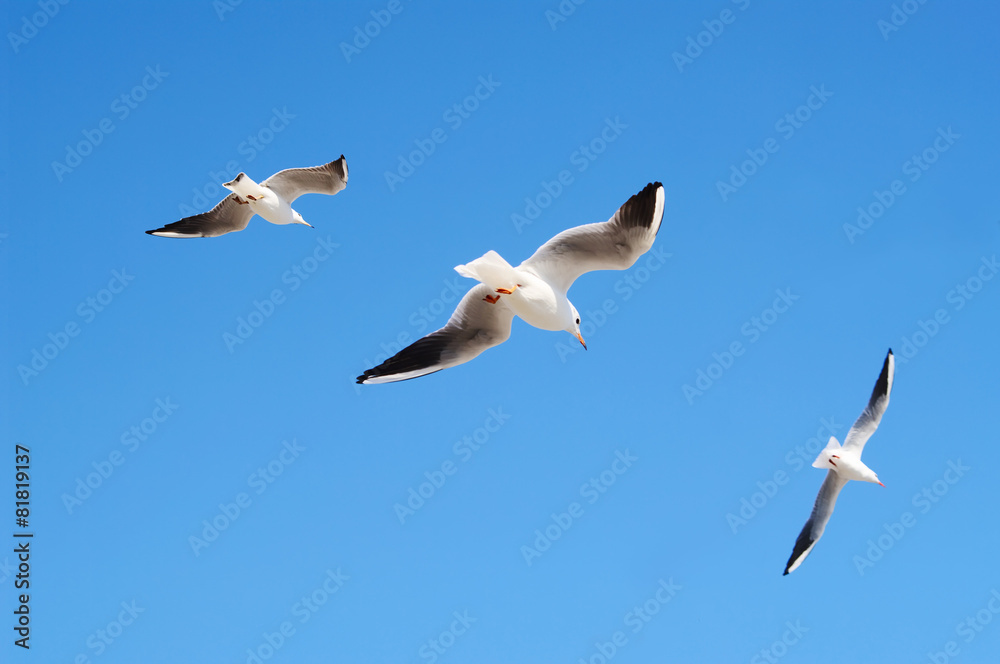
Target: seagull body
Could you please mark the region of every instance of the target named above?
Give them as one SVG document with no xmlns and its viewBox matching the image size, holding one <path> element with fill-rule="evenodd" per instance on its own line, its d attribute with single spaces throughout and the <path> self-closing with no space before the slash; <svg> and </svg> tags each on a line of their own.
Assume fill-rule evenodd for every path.
<svg viewBox="0 0 1000 664">
<path fill-rule="evenodd" d="M 256 182 L 242 172 L 223 186 L 233 192 L 208 212 L 188 217 L 155 230 L 146 231 L 147 234 L 174 238 L 215 237 L 226 233 L 243 230 L 255 213 L 275 225 L 299 224 L 310 226 L 290 204 L 304 193 L 319 193 L 334 195 L 345 188 L 348 177 L 346 160 L 342 154 L 339 159 L 322 166 L 307 168 L 284 169 L 261 183 Z"/>
<path fill-rule="evenodd" d="M 357 378 L 357 382 L 367 384 L 393 382 L 414 378 L 470 361 L 485 350 L 509 339 L 513 317 L 517 315 L 534 327 L 552 331 L 566 331 L 572 334 L 587 348 L 580 332 L 580 315 L 567 296 L 568 289 L 581 274 L 595 270 L 623 270 L 632 266 L 639 257 L 651 248 L 662 221 L 664 202 L 663 186 L 652 182 L 621 206 L 609 221 L 584 225 L 564 231 L 550 240 L 516 268 L 491 250 L 481 257 L 455 268 L 459 274 L 480 281 L 463 298 L 444 327 L 422 338 Z"/>
<path fill-rule="evenodd" d="M 851 480 L 874 483 L 884 486 L 875 473 L 861 461 L 861 455 L 867 441 L 877 428 L 888 404 L 894 376 L 894 357 L 890 348 L 885 360 L 882 369 L 867 406 L 850 430 L 842 447 L 835 437 L 831 437 L 827 445 L 820 453 L 811 466 L 818 468 L 827 468 L 828 472 L 819 492 L 810 517 L 798 537 L 783 574 L 786 575 L 798 568 L 806 558 L 822 535 L 831 516 L 840 491 Z"/>
</svg>

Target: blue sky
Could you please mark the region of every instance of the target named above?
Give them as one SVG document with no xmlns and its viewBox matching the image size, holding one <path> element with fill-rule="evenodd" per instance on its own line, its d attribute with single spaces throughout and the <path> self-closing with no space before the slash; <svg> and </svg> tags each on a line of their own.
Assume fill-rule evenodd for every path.
<svg viewBox="0 0 1000 664">
<path fill-rule="evenodd" d="M 607 3 L 312 3 L 208 2 L 91 4 L 46 0 L 6 4 L 2 170 L 8 185 L 0 225 L 3 278 L 5 545 L 0 558 L 4 662 L 438 662 L 991 661 L 1000 647 L 996 504 L 1000 215 L 996 202 L 997 8 L 990 3 L 852 2 L 820 7 L 787 2 Z M 461 367 L 397 385 L 356 386 L 353 377 L 444 322 L 469 282 L 451 269 L 493 249 L 516 264 L 562 229 L 603 219 L 654 179 L 665 183 L 667 213 L 655 245 L 630 271 L 585 274 L 569 293 L 585 320 L 586 353 L 570 337 L 515 322 L 511 340 Z M 335 197 L 307 195 L 295 207 L 316 228 L 272 226 L 257 217 L 244 232 L 207 240 L 168 240 L 142 233 L 216 204 L 223 182 L 242 170 L 258 181 L 283 168 L 323 164 L 345 154 L 349 186 Z M 890 406 L 864 457 L 887 486 L 848 484 L 822 541 L 795 574 L 780 575 L 824 475 L 810 466 L 817 440 L 844 435 L 865 404 L 889 346 L 899 358 Z M 30 449 L 30 653 L 12 644 L 17 602 L 14 506 L 15 442 Z"/>
</svg>

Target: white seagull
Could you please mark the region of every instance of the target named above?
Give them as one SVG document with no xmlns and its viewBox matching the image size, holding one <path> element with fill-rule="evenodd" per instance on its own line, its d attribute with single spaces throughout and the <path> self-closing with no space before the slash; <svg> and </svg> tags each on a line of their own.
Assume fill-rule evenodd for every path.
<svg viewBox="0 0 1000 664">
<path fill-rule="evenodd" d="M 345 188 L 348 178 L 346 159 L 341 155 L 340 159 L 321 166 L 282 170 L 258 184 L 241 172 L 231 181 L 222 185 L 233 192 L 208 212 L 188 217 L 154 230 L 145 231 L 147 234 L 172 238 L 214 237 L 245 229 L 255 213 L 272 223 L 280 225 L 299 224 L 310 226 L 290 205 L 300 196 L 307 193 L 336 194 Z"/>
<path fill-rule="evenodd" d="M 806 558 L 822 535 L 831 516 L 839 493 L 849 480 L 866 481 L 884 486 L 875 473 L 862 462 L 860 458 L 865 444 L 877 428 L 889 402 L 894 373 L 894 357 L 890 348 L 867 406 L 849 431 L 842 447 L 833 435 L 812 466 L 818 468 L 828 468 L 828 474 L 820 489 L 810 517 L 798 537 L 783 574 L 786 575 L 798 568 Z"/>
<path fill-rule="evenodd" d="M 659 181 L 648 185 L 619 208 L 609 221 L 584 225 L 564 231 L 550 240 L 517 267 L 513 267 L 494 251 L 454 269 L 460 274 L 480 282 L 465 295 L 444 327 L 418 340 L 381 364 L 357 376 L 357 382 L 368 384 L 394 382 L 415 378 L 470 361 L 488 348 L 501 344 L 509 338 L 514 314 L 540 329 L 570 332 L 587 348 L 580 332 L 580 315 L 567 296 L 567 290 L 580 275 L 593 270 L 624 270 L 632 266 L 640 256 L 650 249 L 660 227 L 664 208 L 664 190 Z"/>
</svg>

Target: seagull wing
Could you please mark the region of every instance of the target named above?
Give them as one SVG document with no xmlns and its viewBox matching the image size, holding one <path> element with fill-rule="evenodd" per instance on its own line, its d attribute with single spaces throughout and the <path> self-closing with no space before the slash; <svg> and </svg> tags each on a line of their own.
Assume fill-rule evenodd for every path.
<svg viewBox="0 0 1000 664">
<path fill-rule="evenodd" d="M 821 487 L 815 502 L 811 515 L 796 540 L 793 551 L 787 563 L 783 574 L 786 575 L 798 568 L 808 555 L 822 535 L 833 512 L 838 495 L 849 480 L 841 478 L 837 471 L 830 469 Z"/>
<path fill-rule="evenodd" d="M 894 376 L 894 357 L 890 348 L 885 359 L 881 372 L 873 390 L 868 404 L 847 435 L 844 444 L 844 448 L 855 450 L 860 456 L 867 441 L 876 430 L 888 405 Z"/>
<path fill-rule="evenodd" d="M 289 203 L 305 193 L 316 193 L 333 195 L 343 190 L 346 186 L 348 178 L 348 170 L 345 158 L 342 154 L 339 159 L 321 166 L 302 168 L 285 169 L 273 175 L 260 184 L 268 187 Z"/>
<path fill-rule="evenodd" d="M 501 301 L 491 304 L 483 299 L 492 292 L 487 285 L 477 284 L 465 295 L 444 327 L 418 340 L 381 364 L 364 372 L 356 381 L 360 384 L 368 384 L 394 382 L 415 378 L 470 361 L 484 351 L 509 339 L 514 313 Z"/>
<path fill-rule="evenodd" d="M 649 183 L 642 191 L 633 196 L 606 222 L 587 224 L 564 231 L 547 242 L 518 267 L 529 269 L 564 294 L 581 274 L 596 270 L 624 270 L 632 266 L 639 257 L 650 249 L 661 224 L 664 206 L 664 191 L 661 183 Z"/>
<path fill-rule="evenodd" d="M 184 218 L 178 221 L 166 225 L 159 229 L 146 231 L 147 234 L 164 237 L 177 238 L 215 237 L 231 232 L 240 231 L 246 228 L 254 214 L 249 205 L 234 193 L 229 195 L 208 212 Z"/>
</svg>

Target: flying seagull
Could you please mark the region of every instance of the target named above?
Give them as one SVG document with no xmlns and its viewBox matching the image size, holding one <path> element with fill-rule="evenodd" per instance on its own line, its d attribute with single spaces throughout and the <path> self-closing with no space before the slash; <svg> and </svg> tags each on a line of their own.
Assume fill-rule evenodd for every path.
<svg viewBox="0 0 1000 664">
<path fill-rule="evenodd" d="M 824 449 L 813 463 L 812 467 L 829 469 L 815 502 L 811 515 L 798 537 L 783 574 L 786 575 L 798 568 L 806 558 L 822 535 L 831 516 L 839 493 L 849 480 L 857 480 L 875 483 L 884 486 L 875 473 L 862 462 L 860 458 L 865 444 L 877 428 L 889 402 L 894 373 L 894 357 L 890 348 L 867 406 L 848 433 L 843 446 L 832 436 Z"/>
<path fill-rule="evenodd" d="M 664 209 L 664 189 L 655 181 L 633 196 L 606 222 L 588 224 L 566 230 L 551 239 L 517 267 L 512 266 L 493 250 L 467 264 L 454 268 L 460 275 L 480 281 L 463 298 L 444 327 L 418 340 L 381 364 L 356 377 L 358 383 L 387 383 L 415 378 L 470 361 L 484 351 L 507 340 L 510 335 L 513 316 L 517 315 L 533 326 L 546 330 L 570 332 L 587 348 L 580 332 L 580 314 L 567 297 L 567 290 L 580 275 L 593 270 L 626 270 L 651 247 L 660 227 Z"/>
<path fill-rule="evenodd" d="M 145 233 L 162 237 L 179 238 L 213 237 L 245 229 L 255 213 L 272 223 L 280 225 L 299 224 L 310 226 L 290 205 L 300 196 L 307 193 L 336 194 L 345 188 L 348 177 L 347 161 L 342 154 L 339 159 L 322 166 L 282 170 L 258 184 L 242 172 L 223 186 L 233 192 L 208 212 L 188 217 Z"/>
</svg>

